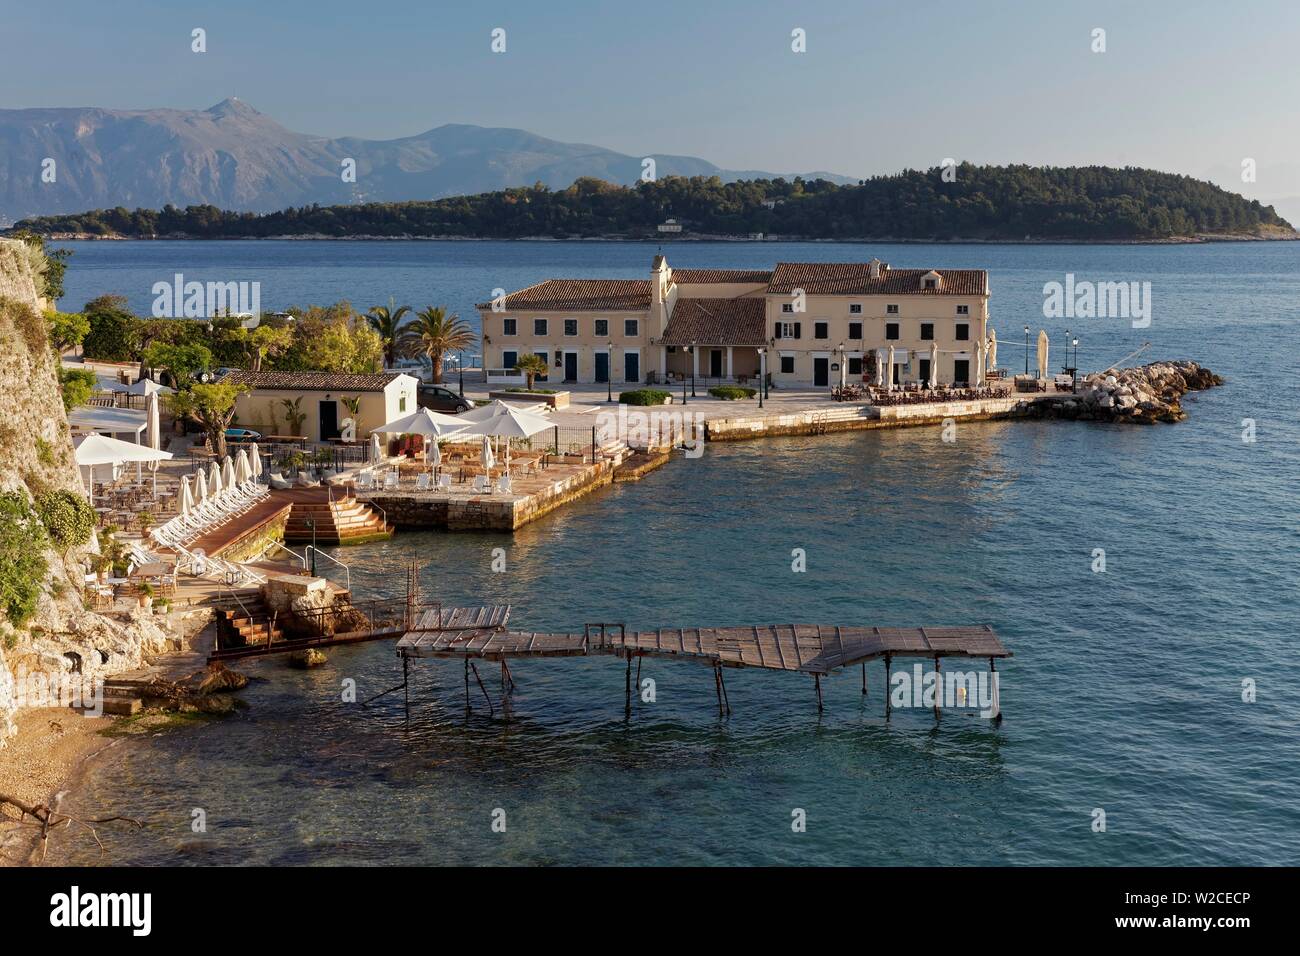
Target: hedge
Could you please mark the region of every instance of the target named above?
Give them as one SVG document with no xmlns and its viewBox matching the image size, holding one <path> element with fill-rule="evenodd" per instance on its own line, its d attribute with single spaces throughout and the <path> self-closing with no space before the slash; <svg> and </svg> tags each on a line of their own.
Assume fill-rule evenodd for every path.
<svg viewBox="0 0 1300 956">
<path fill-rule="evenodd" d="M 708 393 L 716 398 L 729 401 L 755 397 L 758 391 L 754 388 L 728 385 L 723 386 L 718 386 L 709 388 Z"/>
<path fill-rule="evenodd" d="M 622 392 L 619 396 L 619 403 L 638 406 L 661 405 L 665 404 L 670 397 L 670 392 L 654 389 L 640 389 Z"/>
</svg>

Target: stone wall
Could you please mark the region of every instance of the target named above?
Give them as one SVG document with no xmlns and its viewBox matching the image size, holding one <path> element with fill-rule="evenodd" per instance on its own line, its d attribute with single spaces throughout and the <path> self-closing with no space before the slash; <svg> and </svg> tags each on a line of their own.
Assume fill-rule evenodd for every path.
<svg viewBox="0 0 1300 956">
<path fill-rule="evenodd" d="M 220 549 L 217 555 L 223 559 L 239 563 L 253 561 L 261 557 L 279 543 L 283 543 L 285 528 L 292 509 L 292 505 L 287 505 L 267 522 L 251 530 Z"/>
<path fill-rule="evenodd" d="M 850 405 L 828 408 L 816 408 L 770 415 L 710 420 L 706 422 L 706 434 L 709 441 L 731 441 L 765 437 L 808 435 L 848 431 L 941 424 L 946 420 L 974 421 L 1023 416 L 1026 412 L 1022 398 L 1013 396 L 1005 398 L 895 406 L 868 406 Z"/>
<path fill-rule="evenodd" d="M 394 494 L 363 494 L 358 497 L 382 508 L 388 523 L 398 528 L 438 528 L 450 531 L 513 531 L 612 481 L 614 466 L 612 462 L 603 460 L 551 486 L 544 492 L 513 500 L 491 498 L 447 498 Z"/>
</svg>

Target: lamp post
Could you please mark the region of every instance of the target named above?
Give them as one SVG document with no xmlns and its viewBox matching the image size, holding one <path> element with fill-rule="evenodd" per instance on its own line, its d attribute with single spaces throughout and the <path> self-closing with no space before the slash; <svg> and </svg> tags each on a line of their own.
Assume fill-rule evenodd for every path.
<svg viewBox="0 0 1300 956">
<path fill-rule="evenodd" d="M 1071 364 L 1072 384 L 1072 391 L 1077 391 L 1077 351 L 1079 340 L 1077 336 L 1072 339 L 1072 344 L 1074 348 L 1074 357 Z"/>
<path fill-rule="evenodd" d="M 462 348 L 459 352 L 458 366 L 459 376 L 459 395 L 462 399 L 464 396 L 464 351 Z"/>
<path fill-rule="evenodd" d="M 760 383 L 758 389 L 759 409 L 764 408 L 764 383 L 766 378 L 765 367 L 766 350 L 762 347 L 757 350 L 760 361 Z"/>
<path fill-rule="evenodd" d="M 607 370 L 606 374 L 607 382 L 607 402 L 612 403 L 612 352 L 613 346 L 612 340 L 607 343 Z"/>
<path fill-rule="evenodd" d="M 316 577 L 316 526 L 315 519 L 309 514 L 306 519 L 307 525 L 311 532 L 312 536 L 310 571 L 311 576 Z"/>
<path fill-rule="evenodd" d="M 1067 370 L 1070 363 L 1070 353 L 1071 331 L 1067 327 L 1063 340 L 1065 343 L 1067 368 L 1062 370 Z"/>
<path fill-rule="evenodd" d="M 696 393 L 695 370 L 697 362 L 696 347 L 696 342 L 691 342 L 690 351 L 692 356 L 691 369 L 691 396 L 696 398 Z"/>
<path fill-rule="evenodd" d="M 1027 377 L 1029 370 L 1029 326 L 1025 325 L 1024 329 L 1025 335 L 1025 374 Z"/>
</svg>

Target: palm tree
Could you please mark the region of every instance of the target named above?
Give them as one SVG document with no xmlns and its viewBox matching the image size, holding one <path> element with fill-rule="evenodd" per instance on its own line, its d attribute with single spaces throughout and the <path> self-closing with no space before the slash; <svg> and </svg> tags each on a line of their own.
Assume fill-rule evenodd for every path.
<svg viewBox="0 0 1300 956">
<path fill-rule="evenodd" d="M 390 368 L 395 364 L 399 342 L 403 334 L 403 318 L 412 311 L 410 305 L 396 306 L 395 299 L 390 298 L 389 305 L 373 307 L 365 317 L 371 326 L 380 336 L 384 343 L 384 353 L 385 365 Z"/>
<path fill-rule="evenodd" d="M 536 354 L 527 354 L 520 356 L 513 369 L 526 375 L 527 388 L 530 392 L 533 388 L 535 377 L 539 375 L 545 375 L 549 372 L 546 360 L 541 356 Z"/>
<path fill-rule="evenodd" d="M 428 356 L 432 367 L 431 382 L 442 383 L 443 357 L 445 353 L 460 350 L 472 345 L 476 338 L 470 327 L 455 315 L 447 316 L 444 307 L 430 306 L 416 314 L 416 318 L 405 326 L 402 340 L 411 348 Z"/>
</svg>

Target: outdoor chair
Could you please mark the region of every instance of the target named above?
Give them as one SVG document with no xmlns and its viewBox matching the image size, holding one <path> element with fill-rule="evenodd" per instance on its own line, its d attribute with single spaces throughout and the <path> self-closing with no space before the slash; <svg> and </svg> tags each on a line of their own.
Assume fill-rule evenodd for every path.
<svg viewBox="0 0 1300 956">
<path fill-rule="evenodd" d="M 496 486 L 496 492 L 503 494 L 512 494 L 512 483 L 509 473 L 503 473 L 497 481 Z"/>
<path fill-rule="evenodd" d="M 415 487 L 417 491 L 426 491 L 430 490 L 431 484 L 431 476 L 427 473 L 422 473 L 417 476 Z"/>
<path fill-rule="evenodd" d="M 450 474 L 444 472 L 438 476 L 436 485 L 439 490 L 450 490 L 452 482 Z"/>
<path fill-rule="evenodd" d="M 316 488 L 320 487 L 320 482 L 316 480 L 312 480 L 306 472 L 300 471 L 297 473 L 296 486 L 303 488 Z"/>
<path fill-rule="evenodd" d="M 473 493 L 478 494 L 490 493 L 490 487 L 488 479 L 485 475 L 476 475 L 473 480 L 472 489 Z"/>
</svg>

